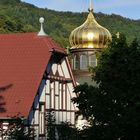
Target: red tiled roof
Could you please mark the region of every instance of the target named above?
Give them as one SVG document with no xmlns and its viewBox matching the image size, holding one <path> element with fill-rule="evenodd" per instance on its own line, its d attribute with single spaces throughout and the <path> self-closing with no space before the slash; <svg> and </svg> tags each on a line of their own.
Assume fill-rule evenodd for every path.
<svg viewBox="0 0 140 140">
<path fill-rule="evenodd" d="M 0 88 L 2 88 L 2 91 L 0 92 L 0 96 L 2 96 L 0 99 L 0 104 L 2 103 L 6 104 L 2 106 L 4 110 L 0 112 L 0 117 L 20 117 L 22 116 L 27 117 L 29 113 L 42 78 L 44 72 L 49 60 L 52 53 L 52 49 L 58 51 L 56 52 L 64 53 L 64 49 L 58 46 L 51 38 L 47 37 L 40 37 L 35 33 L 19 33 L 15 34 L 0 34 Z"/>
</svg>

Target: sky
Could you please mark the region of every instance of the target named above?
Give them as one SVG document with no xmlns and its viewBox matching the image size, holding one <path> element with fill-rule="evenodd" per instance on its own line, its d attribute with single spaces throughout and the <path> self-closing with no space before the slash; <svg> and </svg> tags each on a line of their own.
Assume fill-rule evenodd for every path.
<svg viewBox="0 0 140 140">
<path fill-rule="evenodd" d="M 95 13 L 100 12 L 107 14 L 111 14 L 113 13 L 119 15 L 132 19 L 140 19 L 140 0 L 93 0 L 94 10 Z M 89 1 L 91 0 L 22 0 L 22 1 L 36 5 L 38 7 L 42 8 L 46 8 L 55 10 L 60 11 L 65 11 L 82 12 L 86 12 L 89 6 Z"/>
</svg>

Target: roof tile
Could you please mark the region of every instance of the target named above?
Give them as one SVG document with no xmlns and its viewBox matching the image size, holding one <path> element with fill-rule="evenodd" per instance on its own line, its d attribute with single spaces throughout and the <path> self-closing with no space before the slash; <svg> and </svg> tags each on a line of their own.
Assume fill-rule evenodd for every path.
<svg viewBox="0 0 140 140">
<path fill-rule="evenodd" d="M 65 53 L 63 48 L 62 48 L 57 44 L 49 37 L 41 37 L 37 36 L 37 33 L 19 33 L 15 34 L 0 34 L 0 88 L 1 88 L 5 89 L 0 92 L 0 94 L 1 98 L 0 103 L 4 102 L 6 104 L 2 106 L 5 110 L 0 112 L 0 117 L 27 117 L 31 108 L 33 102 L 39 86 L 41 80 L 46 67 L 49 61 L 52 52 L 49 50 L 53 49 L 56 51 L 64 54 Z"/>
</svg>

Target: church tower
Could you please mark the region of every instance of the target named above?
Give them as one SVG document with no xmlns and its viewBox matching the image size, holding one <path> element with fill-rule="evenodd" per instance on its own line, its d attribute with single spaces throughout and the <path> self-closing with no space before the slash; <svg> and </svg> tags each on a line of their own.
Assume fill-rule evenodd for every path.
<svg viewBox="0 0 140 140">
<path fill-rule="evenodd" d="M 108 40 L 111 40 L 111 35 L 109 31 L 105 28 L 98 24 L 93 14 L 93 7 L 92 0 L 90 0 L 90 4 L 89 11 L 86 21 L 80 26 L 73 30 L 70 35 L 69 40 L 71 46 L 70 50 L 71 54 L 71 59 L 72 69 L 78 83 L 90 82 L 91 76 L 90 72 L 89 71 L 89 67 L 96 67 L 98 62 L 97 61 L 96 53 L 99 52 L 101 52 L 105 47 L 106 49 Z"/>
</svg>

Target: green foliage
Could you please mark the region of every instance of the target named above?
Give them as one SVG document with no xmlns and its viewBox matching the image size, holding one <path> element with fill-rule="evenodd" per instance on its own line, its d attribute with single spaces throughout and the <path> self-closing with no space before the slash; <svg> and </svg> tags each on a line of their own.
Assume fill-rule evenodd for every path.
<svg viewBox="0 0 140 140">
<path fill-rule="evenodd" d="M 47 127 L 46 131 L 47 135 L 47 140 L 55 140 L 56 139 L 55 136 L 56 138 L 55 131 L 56 133 L 55 126 L 55 117 L 54 112 L 50 111 L 48 113 L 47 111 L 46 117 L 46 121 Z"/>
<path fill-rule="evenodd" d="M 77 132 L 76 128 L 72 127 L 70 123 L 68 122 L 62 122 L 58 127 L 57 125 L 58 137 L 59 135 L 59 140 L 77 140 Z"/>
<path fill-rule="evenodd" d="M 33 5 L 25 3 L 26 2 L 20 2 L 20 0 L 0 0 L 0 7 L 1 11 L 0 18 L 0 33 L 21 32 L 38 32 L 40 27 L 38 20 L 42 15 L 45 19 L 45 29 L 46 33 L 55 39 L 61 46 L 65 47 L 69 46 L 69 42 L 68 39 L 70 34 L 72 30 L 78 26 L 80 26 L 85 20 L 87 16 L 87 13 L 81 13 L 63 12 L 59 12 L 51 10 L 38 8 Z M 121 32 L 127 35 L 128 40 L 129 44 L 136 36 L 140 41 L 140 22 L 138 19 L 137 21 L 128 19 L 114 14 L 110 15 L 103 14 L 98 12 L 95 16 L 98 22 L 105 27 L 110 30 L 111 33 L 114 33 Z"/>
<path fill-rule="evenodd" d="M 7 130 L 3 129 L 2 124 L 0 127 L 0 134 L 1 134 L 0 136 L 4 138 L 4 137 L 8 140 L 32 140 L 34 139 L 33 132 L 35 130 L 25 126 L 23 120 L 20 118 L 14 118 L 10 120 L 9 121 L 9 126 Z"/>
<path fill-rule="evenodd" d="M 3 5 L 8 5 L 6 4 L 10 5 L 14 5 L 20 2 L 20 0 L 0 0 L 0 4 Z"/>
<path fill-rule="evenodd" d="M 2 15 L 0 15 L 0 31 L 1 33 L 14 32 L 23 32 L 24 30 L 23 31 L 23 26 L 20 21 L 21 20 L 16 19 L 12 19 L 8 16 Z"/>
<path fill-rule="evenodd" d="M 47 140 L 76 140 L 76 132 L 77 132 L 75 128 L 71 126 L 72 125 L 68 122 L 63 122 L 60 124 L 56 124 L 55 121 L 56 123 L 55 117 L 55 113 L 52 111 L 48 111 L 46 114 L 46 125 L 47 123 L 46 132 Z"/>
<path fill-rule="evenodd" d="M 121 34 L 119 38 L 113 35 L 112 41 L 107 49 L 105 49 L 100 57 L 98 62 L 98 66 L 93 70 L 93 80 L 95 80 L 97 84 L 96 88 L 87 84 L 76 87 L 75 92 L 79 93 L 78 97 L 73 99 L 74 103 L 77 103 L 81 114 L 91 121 L 91 127 L 82 131 L 81 136 L 85 136 L 85 139 L 89 140 L 94 137 L 94 140 L 106 140 L 104 139 L 111 140 L 139 140 L 140 138 L 139 132 L 140 128 L 140 116 L 139 112 L 140 106 L 140 85 L 139 87 L 140 79 L 140 45 L 136 39 L 129 45 L 127 44 L 125 36 Z"/>
</svg>

